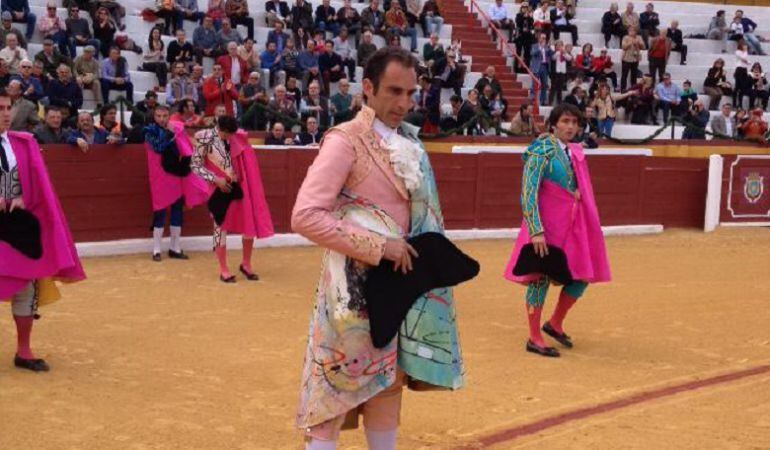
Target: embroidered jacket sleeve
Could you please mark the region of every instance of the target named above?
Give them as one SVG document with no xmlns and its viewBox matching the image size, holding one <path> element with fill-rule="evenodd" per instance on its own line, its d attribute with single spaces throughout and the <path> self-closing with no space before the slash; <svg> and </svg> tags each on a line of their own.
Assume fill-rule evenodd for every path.
<svg viewBox="0 0 770 450">
<path fill-rule="evenodd" d="M 325 136 L 318 156 L 310 167 L 298 194 L 292 215 L 292 226 L 293 230 L 319 245 L 323 246 L 352 258 L 374 265 L 378 265 L 385 251 L 385 237 L 367 230 L 351 222 L 339 219 L 334 212 L 336 202 L 347 181 L 356 159 L 356 154 L 352 144 L 340 133 L 332 132 Z"/>
<path fill-rule="evenodd" d="M 195 149 L 191 158 L 191 171 L 209 183 L 213 183 L 216 177 L 212 172 L 205 167 L 205 163 L 209 153 L 213 150 L 214 139 L 213 134 L 206 132 L 195 135 Z"/>
<path fill-rule="evenodd" d="M 550 143 L 547 139 L 538 139 L 528 147 L 523 156 L 525 162 L 523 171 L 522 182 L 521 202 L 524 219 L 530 236 L 540 235 L 544 232 L 540 218 L 538 202 L 539 188 L 545 174 L 550 159 L 553 155 L 554 150 Z"/>
</svg>

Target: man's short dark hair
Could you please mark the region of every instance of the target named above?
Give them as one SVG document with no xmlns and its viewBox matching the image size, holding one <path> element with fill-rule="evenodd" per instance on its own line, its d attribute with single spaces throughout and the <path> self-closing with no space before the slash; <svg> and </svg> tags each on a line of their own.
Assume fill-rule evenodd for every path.
<svg viewBox="0 0 770 450">
<path fill-rule="evenodd" d="M 46 116 L 49 112 L 61 112 L 61 110 L 58 106 L 54 105 L 49 105 L 45 107 L 45 112 Z"/>
<path fill-rule="evenodd" d="M 158 104 L 153 108 L 153 112 L 161 111 L 164 110 L 168 112 L 170 112 L 170 108 L 166 105 L 162 104 Z"/>
<path fill-rule="evenodd" d="M 552 109 L 550 114 L 548 118 L 548 122 L 549 128 L 554 126 L 564 115 L 572 116 L 579 120 L 579 121 L 583 119 L 583 114 L 577 106 L 567 103 L 561 103 Z"/>
<path fill-rule="evenodd" d="M 217 127 L 221 130 L 227 133 L 235 133 L 238 129 L 238 122 L 234 117 L 230 116 L 220 116 L 217 120 Z"/>
<path fill-rule="evenodd" d="M 453 103 L 462 103 L 463 100 L 461 96 L 457 95 L 452 95 L 450 98 L 450 102 Z"/>
<path fill-rule="evenodd" d="M 397 62 L 406 68 L 413 69 L 417 67 L 417 62 L 410 52 L 400 47 L 392 47 L 386 46 L 376 51 L 369 59 L 364 70 L 363 78 L 368 79 L 372 82 L 374 89 L 374 93 L 378 91 L 380 80 L 390 62 Z"/>
<path fill-rule="evenodd" d="M 106 115 L 109 111 L 113 109 L 117 111 L 117 107 L 112 103 L 108 103 L 101 107 L 99 114 L 101 116 Z"/>
</svg>

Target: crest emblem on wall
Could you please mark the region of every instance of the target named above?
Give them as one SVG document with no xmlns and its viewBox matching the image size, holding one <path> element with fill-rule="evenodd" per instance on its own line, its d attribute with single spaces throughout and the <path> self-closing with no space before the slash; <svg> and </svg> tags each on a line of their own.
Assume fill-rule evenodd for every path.
<svg viewBox="0 0 770 450">
<path fill-rule="evenodd" d="M 754 204 L 762 197 L 764 189 L 764 177 L 760 176 L 758 172 L 751 172 L 746 176 L 744 184 L 744 195 L 748 202 Z"/>
</svg>

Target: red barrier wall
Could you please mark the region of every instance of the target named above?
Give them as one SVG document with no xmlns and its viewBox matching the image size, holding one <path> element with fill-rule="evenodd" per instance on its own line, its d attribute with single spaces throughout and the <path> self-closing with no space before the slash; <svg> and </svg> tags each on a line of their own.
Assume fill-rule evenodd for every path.
<svg viewBox="0 0 770 450">
<path fill-rule="evenodd" d="M 151 214 L 145 152 L 142 146 L 94 146 L 87 155 L 69 146 L 46 146 L 44 154 L 50 173 L 76 240 L 82 242 L 144 237 L 149 236 Z M 589 156 L 595 192 L 603 223 L 607 225 L 638 224 L 662 224 L 669 227 L 703 227 L 708 160 L 685 158 L 657 158 L 637 156 Z M 520 154 L 485 154 L 473 155 L 431 154 L 447 225 L 451 229 L 519 227 L 521 219 L 519 201 L 522 164 Z M 316 154 L 315 150 L 257 151 L 268 201 L 277 232 L 288 232 L 294 199 L 307 170 Z M 204 207 L 199 207 L 185 215 L 185 235 L 204 235 L 210 232 L 211 224 Z"/>
<path fill-rule="evenodd" d="M 722 193 L 720 210 L 720 222 L 734 222 L 747 223 L 758 222 L 765 223 L 770 222 L 770 155 L 726 155 L 723 162 Z"/>
</svg>

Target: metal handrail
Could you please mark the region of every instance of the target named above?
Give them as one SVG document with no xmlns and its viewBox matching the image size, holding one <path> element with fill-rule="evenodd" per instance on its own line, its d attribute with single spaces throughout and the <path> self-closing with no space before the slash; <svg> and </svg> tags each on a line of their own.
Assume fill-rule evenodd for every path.
<svg viewBox="0 0 770 450">
<path fill-rule="evenodd" d="M 477 3 L 476 0 L 470 0 L 470 11 L 472 15 L 474 12 L 474 7 L 481 15 L 483 19 L 487 22 L 487 26 L 492 29 L 497 36 L 497 40 L 498 48 L 502 51 L 505 49 L 519 62 L 520 66 L 524 68 L 526 72 L 530 77 L 533 87 L 533 110 L 535 114 L 539 114 L 539 107 L 538 102 L 541 85 L 539 80 L 530 69 L 528 63 L 521 58 L 516 51 L 515 46 L 511 45 L 498 28 L 494 26 L 494 25 L 489 17 Z"/>
</svg>

